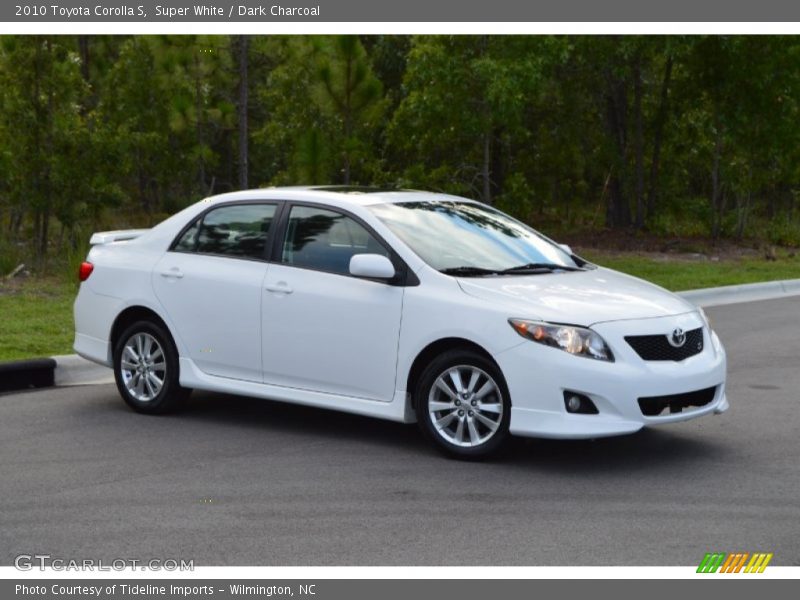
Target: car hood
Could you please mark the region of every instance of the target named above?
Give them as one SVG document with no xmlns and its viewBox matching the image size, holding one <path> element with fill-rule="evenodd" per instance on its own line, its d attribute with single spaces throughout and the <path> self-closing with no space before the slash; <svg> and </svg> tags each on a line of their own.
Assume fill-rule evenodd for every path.
<svg viewBox="0 0 800 600">
<path fill-rule="evenodd" d="M 518 313 L 513 316 L 588 326 L 602 322 L 670 316 L 697 310 L 692 304 L 667 290 L 637 278 L 604 268 L 598 268 L 593 270 L 533 275 L 459 278 L 458 283 L 465 293 L 493 303 L 503 303 Z"/>
</svg>

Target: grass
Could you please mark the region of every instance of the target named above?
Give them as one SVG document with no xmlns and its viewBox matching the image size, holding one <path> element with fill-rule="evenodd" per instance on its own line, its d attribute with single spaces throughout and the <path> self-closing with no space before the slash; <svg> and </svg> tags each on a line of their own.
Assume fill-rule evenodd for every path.
<svg viewBox="0 0 800 600">
<path fill-rule="evenodd" d="M 77 291 L 76 282 L 54 277 L 35 277 L 10 283 L 0 280 L 0 362 L 72 353 L 73 336 L 72 305 Z M 667 259 L 633 254 L 594 252 L 589 251 L 582 254 L 597 264 L 637 276 L 674 291 L 782 279 L 800 278 L 800 258 L 783 256 L 774 261 L 753 258 L 729 259 L 717 261 L 674 258 Z"/>
<path fill-rule="evenodd" d="M 800 278 L 800 258 L 780 258 L 774 262 L 762 259 L 746 258 L 738 260 L 702 261 L 675 259 L 668 260 L 636 255 L 594 253 L 586 252 L 583 256 L 597 264 L 642 278 L 673 291 L 680 291 L 703 288 L 778 280 Z"/>
<path fill-rule="evenodd" d="M 27 279 L 10 283 L 0 281 L 0 361 L 16 360 L 72 353 L 72 346 L 74 331 L 72 312 L 72 306 L 77 290 L 75 283 L 65 281 L 61 278 L 47 277 Z"/>
</svg>

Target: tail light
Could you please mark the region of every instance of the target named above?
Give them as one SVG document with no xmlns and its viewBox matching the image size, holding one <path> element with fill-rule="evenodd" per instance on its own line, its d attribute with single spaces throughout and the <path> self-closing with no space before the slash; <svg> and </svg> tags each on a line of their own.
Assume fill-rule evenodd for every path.
<svg viewBox="0 0 800 600">
<path fill-rule="evenodd" d="M 78 275 L 79 281 L 83 282 L 87 280 L 93 271 L 94 267 L 92 263 L 84 261 L 80 264 Z"/>
</svg>

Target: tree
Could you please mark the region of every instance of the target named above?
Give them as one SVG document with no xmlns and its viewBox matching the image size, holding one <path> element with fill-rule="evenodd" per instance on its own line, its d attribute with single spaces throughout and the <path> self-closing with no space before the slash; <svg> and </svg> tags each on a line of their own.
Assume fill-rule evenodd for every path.
<svg viewBox="0 0 800 600">
<path fill-rule="evenodd" d="M 430 185 L 435 188 L 477 196 L 491 204 L 494 194 L 503 191 L 503 179 L 511 161 L 510 152 L 516 143 L 529 141 L 529 126 L 525 117 L 541 96 L 541 78 L 551 61 L 559 60 L 566 50 L 565 40 L 526 37 L 454 36 L 414 37 L 409 55 L 404 85 L 406 94 L 399 106 L 389 127 L 389 141 L 404 150 L 412 163 L 403 176 L 415 184 Z M 419 155 L 427 158 L 426 164 L 418 162 Z"/>
<path fill-rule="evenodd" d="M 350 185 L 353 157 L 363 155 L 364 146 L 361 134 L 362 130 L 369 127 L 371 119 L 376 119 L 381 109 L 382 87 L 380 81 L 375 77 L 363 47 L 358 38 L 354 36 L 337 36 L 332 39 L 319 39 L 316 44 L 317 76 L 319 83 L 316 96 L 323 111 L 331 113 L 341 123 L 340 139 L 342 159 L 342 178 L 345 185 Z"/>
<path fill-rule="evenodd" d="M 86 90 L 81 77 L 78 57 L 74 53 L 68 39 L 57 36 L 10 36 L 3 39 L 0 54 L 0 110 L 5 144 L 13 140 L 13 151 L 4 153 L 8 173 L 8 196 L 13 206 L 11 221 L 11 235 L 18 235 L 25 213 L 32 216 L 34 246 L 37 257 L 43 261 L 47 253 L 51 220 L 55 211 L 66 216 L 76 198 L 67 192 L 75 190 L 74 173 L 82 123 L 79 107 Z"/>
<path fill-rule="evenodd" d="M 768 239 L 775 243 L 800 244 L 796 199 L 800 189 L 800 41 L 782 36 L 100 36 L 72 36 L 8 36 L 0 40 L 0 224 L 5 248 L 18 252 L 18 240 L 32 239 L 30 251 L 43 259 L 54 247 L 77 246 L 86 228 L 147 226 L 204 195 L 254 185 L 355 183 L 426 188 L 478 198 L 548 230 L 589 232 L 600 227 L 647 229 L 657 234 Z"/>
<path fill-rule="evenodd" d="M 248 78 L 249 56 L 249 39 L 247 35 L 240 35 L 237 40 L 238 44 L 237 48 L 239 71 L 237 116 L 238 124 L 238 184 L 241 189 L 246 189 L 248 185 L 249 135 L 248 131 L 249 105 L 249 83 Z"/>
</svg>

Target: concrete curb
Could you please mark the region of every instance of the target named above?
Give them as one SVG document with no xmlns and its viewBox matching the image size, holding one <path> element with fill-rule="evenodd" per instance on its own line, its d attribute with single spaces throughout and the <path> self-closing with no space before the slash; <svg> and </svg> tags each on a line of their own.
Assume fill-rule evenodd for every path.
<svg viewBox="0 0 800 600">
<path fill-rule="evenodd" d="M 792 296 L 800 295 L 800 279 L 792 279 L 758 283 L 736 285 L 677 292 L 681 296 L 697 306 L 707 307 L 774 299 Z"/>
<path fill-rule="evenodd" d="M 39 387 L 108 384 L 114 382 L 113 370 L 91 362 L 74 354 L 54 356 L 50 358 L 0 363 L 0 392 L 11 391 Z M 683 291 L 677 294 L 696 305 L 707 307 L 774 299 L 800 295 L 800 279 L 776 281 Z"/>
<path fill-rule="evenodd" d="M 89 361 L 77 355 L 72 355 L 60 355 L 52 357 L 56 363 L 54 374 L 54 382 L 56 386 L 90 385 L 111 383 L 115 382 L 113 372 L 110 368 Z"/>
<path fill-rule="evenodd" d="M 26 389 L 59 386 L 91 385 L 113 383 L 115 378 L 111 369 L 91 362 L 77 355 L 61 355 L 47 358 L 0 363 L 0 392 L 18 391 Z"/>
<path fill-rule="evenodd" d="M 18 361 L 9 363 L 0 363 L 0 392 L 12 391 L 21 389 L 50 387 L 54 385 L 54 371 L 56 367 L 56 361 L 51 358 Z"/>
</svg>

